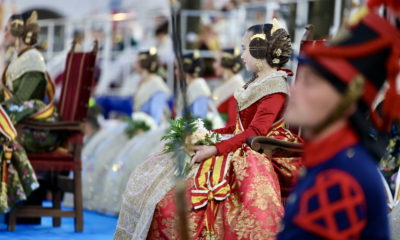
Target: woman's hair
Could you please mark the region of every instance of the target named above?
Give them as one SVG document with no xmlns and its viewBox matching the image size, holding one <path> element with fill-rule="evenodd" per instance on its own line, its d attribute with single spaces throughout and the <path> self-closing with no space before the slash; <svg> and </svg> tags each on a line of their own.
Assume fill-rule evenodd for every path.
<svg viewBox="0 0 400 240">
<path fill-rule="evenodd" d="M 21 38 L 24 43 L 29 46 L 35 45 L 38 42 L 40 30 L 40 27 L 37 22 L 37 15 L 36 11 L 34 11 L 30 13 L 30 12 L 22 14 L 16 14 L 11 16 L 9 20 L 10 22 L 10 31 L 11 33 L 14 37 Z"/>
<path fill-rule="evenodd" d="M 221 60 L 221 65 L 223 68 L 231 70 L 233 73 L 237 73 L 241 71 L 242 70 L 244 66 L 242 60 L 241 62 L 240 54 L 240 50 L 236 48 L 230 48 L 228 49 L 224 49 L 222 53 L 223 53 Z"/>
<path fill-rule="evenodd" d="M 282 28 L 276 29 L 271 35 L 271 31 L 273 28 L 273 24 L 260 24 L 249 27 L 247 31 L 252 33 L 251 39 L 254 35 L 255 38 L 250 40 L 249 46 L 251 55 L 256 58 L 265 58 L 267 62 L 271 67 L 275 67 L 280 68 L 286 64 L 289 60 L 292 53 L 292 48 L 290 36 L 287 31 Z M 265 35 L 265 40 L 256 37 L 257 34 Z"/>
<path fill-rule="evenodd" d="M 151 73 L 155 73 L 158 71 L 159 65 L 159 61 L 156 49 L 154 48 L 149 49 L 151 50 L 139 52 L 139 56 L 138 54 L 139 59 L 139 63 L 141 68 L 146 70 Z"/>
<path fill-rule="evenodd" d="M 203 58 L 201 58 L 199 53 L 196 49 L 193 53 L 191 53 L 183 55 L 183 71 L 188 74 L 194 77 L 201 77 L 205 69 L 205 66 Z"/>
</svg>

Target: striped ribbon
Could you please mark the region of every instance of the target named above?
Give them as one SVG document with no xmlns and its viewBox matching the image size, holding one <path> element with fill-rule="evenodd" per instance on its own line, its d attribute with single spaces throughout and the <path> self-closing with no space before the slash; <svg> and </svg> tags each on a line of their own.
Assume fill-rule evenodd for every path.
<svg viewBox="0 0 400 240">
<path fill-rule="evenodd" d="M 196 210 L 202 208 L 206 206 L 208 202 L 214 199 L 218 201 L 222 201 L 226 199 L 229 195 L 230 191 L 230 187 L 226 179 L 227 172 L 228 168 L 228 156 L 217 156 L 206 160 L 202 162 L 197 170 L 194 181 L 195 181 L 195 186 L 191 193 L 192 202 Z"/>
<path fill-rule="evenodd" d="M 196 172 L 194 180 L 194 188 L 191 192 L 191 200 L 195 210 L 197 210 L 206 207 L 206 216 L 205 220 L 206 232 L 206 239 L 211 240 L 215 239 L 215 228 L 214 230 L 215 217 L 217 210 L 217 206 L 215 201 L 223 201 L 230 196 L 231 189 L 227 179 L 227 175 L 230 162 L 228 156 L 214 156 L 202 162 Z M 235 134 L 238 134 L 244 131 L 243 126 L 239 118 L 236 127 Z M 280 120 L 272 124 L 272 129 L 280 128 L 284 126 L 284 122 Z"/>
<path fill-rule="evenodd" d="M 17 132 L 11 120 L 8 115 L 5 111 L 1 105 L 0 106 L 0 131 L 7 139 L 11 141 L 15 139 L 17 135 Z"/>
<path fill-rule="evenodd" d="M 49 104 L 48 104 L 43 108 L 36 113 L 35 113 L 30 116 L 28 116 L 32 119 L 36 119 L 36 120 L 49 118 L 53 116 L 55 112 L 55 105 L 54 101 L 55 89 L 55 85 L 50 76 L 46 71 L 45 76 L 45 77 L 47 81 L 46 94 L 49 100 Z M 3 89 L 5 98 L 6 100 L 12 98 L 13 96 L 12 92 L 8 89 L 5 86 Z"/>
<path fill-rule="evenodd" d="M 36 113 L 30 116 L 30 118 L 35 119 L 47 119 L 53 116 L 55 112 L 55 105 L 54 101 L 55 89 L 55 85 L 50 76 L 46 71 L 45 77 L 46 75 L 47 82 L 47 86 L 46 93 L 49 100 L 49 104 L 47 104 L 44 108 L 40 110 Z"/>
<path fill-rule="evenodd" d="M 8 209 L 8 200 L 7 187 L 8 171 L 8 167 L 11 162 L 13 151 L 12 147 L 11 147 L 7 145 L 3 145 L 3 156 L 1 164 L 1 175 L 0 196 L 0 201 L 1 207 L 2 205 L 4 209 Z"/>
<path fill-rule="evenodd" d="M 197 170 L 194 181 L 194 188 L 191 192 L 191 200 L 195 210 L 206 207 L 206 222 L 205 222 L 207 234 L 206 239 L 215 239 L 215 232 L 214 228 L 215 216 L 217 209 L 214 201 L 222 201 L 229 197 L 231 189 L 227 179 L 227 174 L 229 166 L 228 156 L 215 156 L 202 162 Z"/>
<path fill-rule="evenodd" d="M 45 107 L 29 117 L 33 119 L 46 119 L 52 116 L 55 112 L 54 96 L 55 92 L 55 86 L 48 73 L 45 74 L 47 82 L 46 93 L 48 98 L 50 102 Z M 0 130 L 1 134 L 7 138 L 9 142 L 13 141 L 17 136 L 17 132 L 14 125 L 4 108 L 0 104 Z M 10 164 L 13 152 L 13 148 L 7 145 L 3 145 L 3 161 L 1 165 L 2 169 L 1 189 L 0 194 L 0 199 L 5 199 L 7 194 L 6 193 L 6 189 L 8 166 Z M 6 100 L 12 98 L 13 96 L 12 92 L 4 86 L 3 87 L 4 96 Z"/>
</svg>

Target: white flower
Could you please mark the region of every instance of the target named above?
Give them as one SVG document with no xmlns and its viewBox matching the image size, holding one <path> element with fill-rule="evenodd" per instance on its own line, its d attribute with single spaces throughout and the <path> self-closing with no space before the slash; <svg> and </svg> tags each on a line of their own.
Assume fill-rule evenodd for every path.
<svg viewBox="0 0 400 240">
<path fill-rule="evenodd" d="M 271 61 L 275 64 L 279 64 L 280 62 L 281 61 L 277 58 L 275 58 Z"/>
<path fill-rule="evenodd" d="M 207 130 L 204 125 L 204 123 L 202 119 L 198 118 L 199 119 L 196 119 L 194 123 L 195 123 L 195 126 L 197 130 L 202 131 L 207 131 Z"/>
<path fill-rule="evenodd" d="M 149 130 L 153 130 L 157 128 L 157 124 L 153 118 L 149 115 L 143 112 L 134 112 L 132 115 L 132 120 L 135 121 L 142 121 L 151 129 Z"/>
<path fill-rule="evenodd" d="M 25 107 L 17 105 L 13 104 L 8 107 L 9 111 L 14 112 L 21 112 L 25 109 L 23 108 Z"/>
<path fill-rule="evenodd" d="M 192 134 L 190 140 L 191 145 L 207 144 L 205 145 L 207 145 L 212 143 L 213 144 L 217 143 L 220 139 L 221 138 L 220 134 L 214 133 L 212 131 L 204 130 L 198 130 L 193 133 Z M 205 140 L 208 139 L 207 141 Z M 210 142 L 211 140 L 211 143 Z"/>
<path fill-rule="evenodd" d="M 32 109 L 34 106 L 34 102 L 32 101 L 26 101 L 22 104 L 25 106 Z"/>
<path fill-rule="evenodd" d="M 191 143 L 192 145 L 196 145 L 197 143 L 202 141 L 205 140 L 206 136 L 210 133 L 206 130 L 196 130 L 193 134 L 192 132 L 191 139 Z"/>
<path fill-rule="evenodd" d="M 280 55 L 281 57 L 282 51 L 279 47 L 278 49 L 276 49 L 274 53 L 275 53 L 275 55 L 279 57 Z"/>
</svg>

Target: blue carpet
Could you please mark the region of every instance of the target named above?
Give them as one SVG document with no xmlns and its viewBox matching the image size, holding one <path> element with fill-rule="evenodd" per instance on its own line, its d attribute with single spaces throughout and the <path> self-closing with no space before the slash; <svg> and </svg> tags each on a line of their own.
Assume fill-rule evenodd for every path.
<svg viewBox="0 0 400 240">
<path fill-rule="evenodd" d="M 16 232 L 7 232 L 7 226 L 3 223 L 0 224 L 0 240 L 10 239 L 27 240 L 112 240 L 117 221 L 116 217 L 107 216 L 90 211 L 84 211 L 84 232 L 80 233 L 74 233 L 74 223 L 73 218 L 62 218 L 62 223 L 61 227 L 52 227 L 52 219 L 49 217 L 42 217 L 42 225 L 16 225 Z"/>
</svg>

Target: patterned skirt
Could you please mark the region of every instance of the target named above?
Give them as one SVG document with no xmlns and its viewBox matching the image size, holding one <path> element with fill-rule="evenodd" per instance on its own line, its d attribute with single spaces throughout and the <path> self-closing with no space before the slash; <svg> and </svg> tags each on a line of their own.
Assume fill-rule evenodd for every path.
<svg viewBox="0 0 400 240">
<path fill-rule="evenodd" d="M 296 174 L 301 165 L 301 159 L 296 157 L 286 157 L 280 153 L 269 158 L 250 149 L 247 145 L 244 145 L 228 156 L 228 169 L 226 175 L 226 180 L 229 185 L 229 193 L 218 199 L 218 186 L 214 187 L 207 195 L 205 201 L 205 206 L 195 209 L 192 190 L 196 190 L 197 175 L 187 180 L 187 216 L 189 220 L 189 236 L 194 239 L 274 239 L 279 227 L 284 211 L 281 189 L 287 190 L 295 180 Z M 157 205 L 147 239 L 179 239 L 177 227 L 177 220 L 175 200 L 175 189 L 171 189 L 167 194 Z M 268 136 L 292 142 L 299 142 L 300 140 L 284 128 L 277 128 L 270 132 Z M 285 185 L 281 188 L 280 182 Z"/>
</svg>

